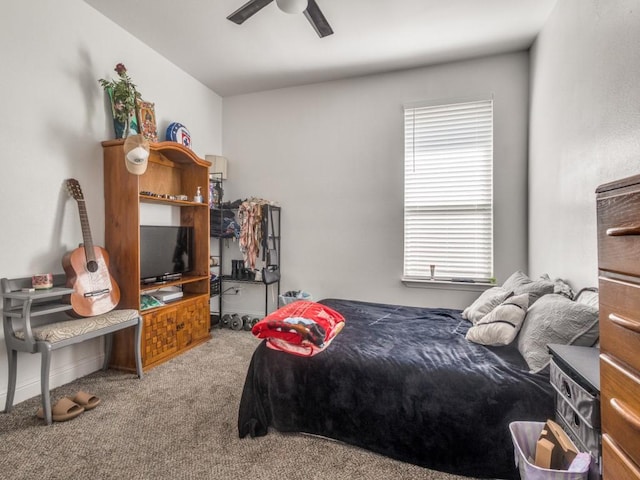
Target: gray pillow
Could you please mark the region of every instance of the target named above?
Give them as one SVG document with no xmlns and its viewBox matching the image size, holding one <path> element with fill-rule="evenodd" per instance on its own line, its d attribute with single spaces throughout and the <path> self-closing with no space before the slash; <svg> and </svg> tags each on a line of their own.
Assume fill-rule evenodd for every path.
<svg viewBox="0 0 640 480">
<path fill-rule="evenodd" d="M 499 287 L 493 287 L 484 291 L 470 306 L 463 310 L 462 317 L 470 321 L 475 324 L 486 315 L 512 295 L 512 292 Z"/>
<path fill-rule="evenodd" d="M 468 331 L 466 335 L 467 340 L 484 345 L 497 346 L 508 345 L 513 342 L 521 328 L 527 309 L 529 302 L 529 294 L 524 294 L 517 296 L 513 296 L 509 298 L 486 315 L 472 327 Z"/>
<path fill-rule="evenodd" d="M 526 274 L 521 271 L 516 271 L 503 283 L 502 288 L 504 289 L 513 291 L 514 295 L 518 295 L 526 293 L 530 294 L 530 304 L 531 304 L 544 295 L 549 294 L 554 292 L 554 282 L 542 276 L 539 280 L 531 280 Z"/>
<path fill-rule="evenodd" d="M 567 345 L 592 346 L 598 339 L 599 334 L 598 313 L 599 308 L 576 302 L 558 294 L 548 294 L 538 299 L 528 310 L 522 328 L 518 337 L 518 349 L 526 361 L 532 373 L 536 373 L 545 368 L 549 362 L 550 356 L 547 348 L 547 344 L 554 343 Z"/>
<path fill-rule="evenodd" d="M 587 287 L 582 289 L 581 289 L 575 297 L 576 302 L 599 308 L 599 293 L 597 287 Z"/>
<path fill-rule="evenodd" d="M 516 271 L 503 283 L 502 288 L 512 290 L 517 287 L 525 283 L 531 282 L 531 280 L 526 274 L 521 271 Z"/>
<path fill-rule="evenodd" d="M 576 300 L 576 296 L 575 292 L 571 286 L 568 282 L 560 278 L 557 278 L 553 281 L 554 285 L 554 289 L 553 293 L 555 293 L 563 295 L 570 299 Z M 551 281 L 551 279 L 548 274 L 543 274 L 540 278 L 544 280 Z"/>
</svg>

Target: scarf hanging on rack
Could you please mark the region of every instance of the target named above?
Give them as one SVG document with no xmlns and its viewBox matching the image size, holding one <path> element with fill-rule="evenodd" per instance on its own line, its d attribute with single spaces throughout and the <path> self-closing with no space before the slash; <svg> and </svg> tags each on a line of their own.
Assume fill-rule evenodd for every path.
<svg viewBox="0 0 640 480">
<path fill-rule="evenodd" d="M 240 205 L 238 213 L 240 224 L 240 229 L 239 246 L 245 262 L 245 267 L 255 271 L 256 265 L 256 261 L 260 252 L 260 247 L 263 240 L 262 220 L 263 205 L 271 203 L 269 201 L 257 198 L 252 198 L 245 201 Z"/>
</svg>

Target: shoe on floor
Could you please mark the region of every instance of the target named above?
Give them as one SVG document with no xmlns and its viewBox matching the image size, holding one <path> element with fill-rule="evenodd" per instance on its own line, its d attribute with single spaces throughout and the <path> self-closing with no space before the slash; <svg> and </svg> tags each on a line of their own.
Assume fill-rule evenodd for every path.
<svg viewBox="0 0 640 480">
<path fill-rule="evenodd" d="M 100 398 L 92 394 L 82 391 L 78 391 L 74 397 L 69 399 L 72 401 L 81 406 L 86 410 L 90 410 L 94 408 L 100 404 L 101 400 Z"/>
<path fill-rule="evenodd" d="M 66 397 L 62 397 L 52 408 L 52 420 L 58 422 L 70 420 L 81 414 L 86 409 Z M 41 406 L 36 414 L 39 419 L 44 419 L 44 410 Z"/>
</svg>

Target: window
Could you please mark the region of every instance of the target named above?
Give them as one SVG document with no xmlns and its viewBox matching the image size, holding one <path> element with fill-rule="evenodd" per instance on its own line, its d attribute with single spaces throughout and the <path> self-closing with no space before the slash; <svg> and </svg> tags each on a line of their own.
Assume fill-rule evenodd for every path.
<svg viewBox="0 0 640 480">
<path fill-rule="evenodd" d="M 493 143 L 493 99 L 452 104 L 405 107 L 404 244 L 404 280 L 425 280 L 431 278 L 431 265 L 435 265 L 435 279 L 446 280 L 465 278 L 485 282 L 493 276 L 493 208 L 492 203 Z"/>
</svg>

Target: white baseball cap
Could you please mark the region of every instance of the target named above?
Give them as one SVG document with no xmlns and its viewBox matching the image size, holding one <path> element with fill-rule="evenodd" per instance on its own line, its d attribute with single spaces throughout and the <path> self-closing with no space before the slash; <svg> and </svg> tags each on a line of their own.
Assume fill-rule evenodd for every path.
<svg viewBox="0 0 640 480">
<path fill-rule="evenodd" d="M 140 134 L 139 134 L 126 137 L 123 147 L 125 155 L 125 164 L 128 171 L 133 174 L 138 175 L 145 173 L 150 150 L 149 141 Z"/>
</svg>

